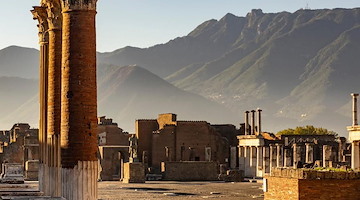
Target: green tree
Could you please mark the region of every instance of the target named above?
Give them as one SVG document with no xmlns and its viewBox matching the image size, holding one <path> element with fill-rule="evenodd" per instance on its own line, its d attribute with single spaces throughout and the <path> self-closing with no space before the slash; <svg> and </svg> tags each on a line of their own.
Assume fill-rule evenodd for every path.
<svg viewBox="0 0 360 200">
<path fill-rule="evenodd" d="M 337 138 L 338 134 L 336 132 L 328 130 L 324 128 L 317 128 L 311 125 L 306 125 L 308 126 L 298 127 L 297 127 L 294 129 L 291 128 L 280 131 L 275 135 L 335 135 Z"/>
</svg>

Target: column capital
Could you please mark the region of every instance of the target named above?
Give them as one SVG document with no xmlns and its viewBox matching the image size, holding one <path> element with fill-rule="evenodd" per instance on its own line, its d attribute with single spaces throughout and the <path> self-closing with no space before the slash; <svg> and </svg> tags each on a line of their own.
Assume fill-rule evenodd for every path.
<svg viewBox="0 0 360 200">
<path fill-rule="evenodd" d="M 42 4 L 46 5 L 48 16 L 47 20 L 49 25 L 49 30 L 60 30 L 62 25 L 62 10 L 60 0 L 42 0 L 41 4 Z"/>
<path fill-rule="evenodd" d="M 33 14 L 33 18 L 34 20 L 38 20 L 38 26 L 37 24 L 38 29 L 39 43 L 44 43 L 48 42 L 48 28 L 49 28 L 47 20 L 47 14 L 46 7 L 38 6 L 34 6 L 32 11 L 30 12 Z"/>
<path fill-rule="evenodd" d="M 66 12 L 72 10 L 77 10 L 92 11 L 96 11 L 96 8 L 97 0 L 61 0 L 62 10 L 64 12 Z"/>
</svg>

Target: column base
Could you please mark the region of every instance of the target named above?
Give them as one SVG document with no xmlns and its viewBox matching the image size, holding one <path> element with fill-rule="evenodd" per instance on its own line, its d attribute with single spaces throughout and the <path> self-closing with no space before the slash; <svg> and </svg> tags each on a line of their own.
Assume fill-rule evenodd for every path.
<svg viewBox="0 0 360 200">
<path fill-rule="evenodd" d="M 97 191 L 98 169 L 98 161 L 79 161 L 77 165 L 73 168 L 61 168 L 62 178 L 62 196 L 68 200 L 97 200 Z"/>
</svg>

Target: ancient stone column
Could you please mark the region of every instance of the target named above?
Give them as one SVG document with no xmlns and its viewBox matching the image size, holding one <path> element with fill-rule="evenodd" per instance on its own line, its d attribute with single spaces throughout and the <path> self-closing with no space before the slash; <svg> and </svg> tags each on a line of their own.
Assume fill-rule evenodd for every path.
<svg viewBox="0 0 360 200">
<path fill-rule="evenodd" d="M 235 169 L 237 166 L 237 147 L 230 147 L 230 167 L 231 169 Z M 208 161 L 207 159 L 206 161 Z"/>
<path fill-rule="evenodd" d="M 355 170 L 359 170 L 360 168 L 360 153 L 359 155 L 360 150 L 359 145 L 359 141 L 354 141 L 352 142 L 351 153 L 352 153 L 351 160 L 351 168 Z"/>
<path fill-rule="evenodd" d="M 62 196 L 69 200 L 93 200 L 97 199 L 97 175 L 98 171 L 97 150 L 97 96 L 96 73 L 96 35 L 95 24 L 96 6 L 97 0 L 61 0 L 63 16 L 62 35 L 62 79 L 61 118 L 61 154 L 62 176 Z"/>
<path fill-rule="evenodd" d="M 332 146 L 330 145 L 323 145 L 323 167 L 332 167 Z"/>
<path fill-rule="evenodd" d="M 276 144 L 270 144 L 270 173 L 272 169 L 272 168 L 276 168 L 277 166 L 277 149 L 275 145 Z"/>
<path fill-rule="evenodd" d="M 305 144 L 306 148 L 306 155 L 305 162 L 308 163 L 314 163 L 314 147 L 312 143 L 307 143 Z"/>
<path fill-rule="evenodd" d="M 259 108 L 257 109 L 258 115 L 258 120 L 257 131 L 258 135 L 260 135 L 262 130 L 261 129 L 261 114 L 262 110 Z"/>
<path fill-rule="evenodd" d="M 280 168 L 283 167 L 283 145 L 281 144 L 276 144 L 276 167 Z"/>
<path fill-rule="evenodd" d="M 244 146 L 244 164 L 245 162 L 244 167 L 245 168 L 244 173 L 245 177 L 252 177 L 251 174 L 251 169 L 250 164 L 251 158 L 250 160 L 251 155 L 250 151 L 250 147 L 246 146 Z"/>
<path fill-rule="evenodd" d="M 40 93 L 39 99 L 40 109 L 39 132 L 39 173 L 38 177 L 39 181 L 39 190 L 43 192 L 46 191 L 46 187 L 45 180 L 47 172 L 47 88 L 48 66 L 48 39 L 49 41 L 48 33 L 48 29 L 47 14 L 46 7 L 37 6 L 31 11 L 34 19 L 38 20 L 39 24 L 38 25 L 39 32 L 40 56 L 40 67 L 39 86 L 40 90 L 39 95 Z"/>
<path fill-rule="evenodd" d="M 245 147 L 243 146 L 238 146 L 239 150 L 238 154 L 239 153 L 238 159 L 239 157 L 239 170 L 243 170 L 245 173 Z"/>
<path fill-rule="evenodd" d="M 284 167 L 291 167 L 293 165 L 292 161 L 292 157 L 291 148 L 285 148 L 284 151 Z"/>
<path fill-rule="evenodd" d="M 249 135 L 250 134 L 249 125 L 249 111 L 245 111 L 245 135 Z"/>
<path fill-rule="evenodd" d="M 256 153 L 257 151 L 256 159 L 257 157 L 256 172 L 256 176 L 259 177 L 263 177 L 263 148 L 264 147 L 260 146 L 258 148 L 257 146 L 257 150 Z"/>
<path fill-rule="evenodd" d="M 61 81 L 62 37 L 61 29 L 62 23 L 62 17 L 60 0 L 44 0 L 43 3 L 46 3 L 47 7 L 49 30 L 49 58 L 48 81 L 48 98 L 47 103 L 48 107 L 47 124 L 47 132 L 48 136 L 47 140 L 49 147 L 49 173 L 50 181 L 48 184 L 49 188 L 49 192 L 47 195 L 54 197 L 61 197 L 61 183 L 60 160 L 60 133 L 61 111 Z"/>
<path fill-rule="evenodd" d="M 295 143 L 293 145 L 293 167 L 296 168 L 299 166 L 299 162 L 301 162 L 301 146 Z"/>
<path fill-rule="evenodd" d="M 352 93 L 351 95 L 353 98 L 352 110 L 353 116 L 353 121 L 352 126 L 356 126 L 358 125 L 357 114 L 357 98 L 359 95 L 360 94 Z"/>
<path fill-rule="evenodd" d="M 250 160 L 251 176 L 249 177 L 256 177 L 257 167 L 257 148 L 254 146 L 249 147 L 250 149 Z"/>
<path fill-rule="evenodd" d="M 252 112 L 251 117 L 251 130 L 250 134 L 253 135 L 255 135 L 255 113 L 256 111 L 255 110 L 251 110 L 251 114 Z"/>
<path fill-rule="evenodd" d="M 263 175 L 270 173 L 270 148 L 268 146 L 264 146 L 263 149 Z"/>
</svg>

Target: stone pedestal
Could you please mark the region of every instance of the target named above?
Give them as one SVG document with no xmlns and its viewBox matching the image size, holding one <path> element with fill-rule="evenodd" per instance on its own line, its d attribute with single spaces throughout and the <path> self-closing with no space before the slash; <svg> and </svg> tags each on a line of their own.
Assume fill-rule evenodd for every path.
<svg viewBox="0 0 360 200">
<path fill-rule="evenodd" d="M 131 162 L 129 163 L 124 163 L 124 175 L 123 182 L 126 183 L 145 183 L 145 171 L 143 163 L 139 162 L 135 162 L 131 163 Z"/>
<path fill-rule="evenodd" d="M 1 183 L 8 183 L 15 184 L 24 183 L 24 178 L 23 173 L 24 171 L 23 166 L 22 164 L 10 163 L 4 163 L 2 167 L 3 170 L 1 171 L 3 172 L 1 175 Z"/>
</svg>

